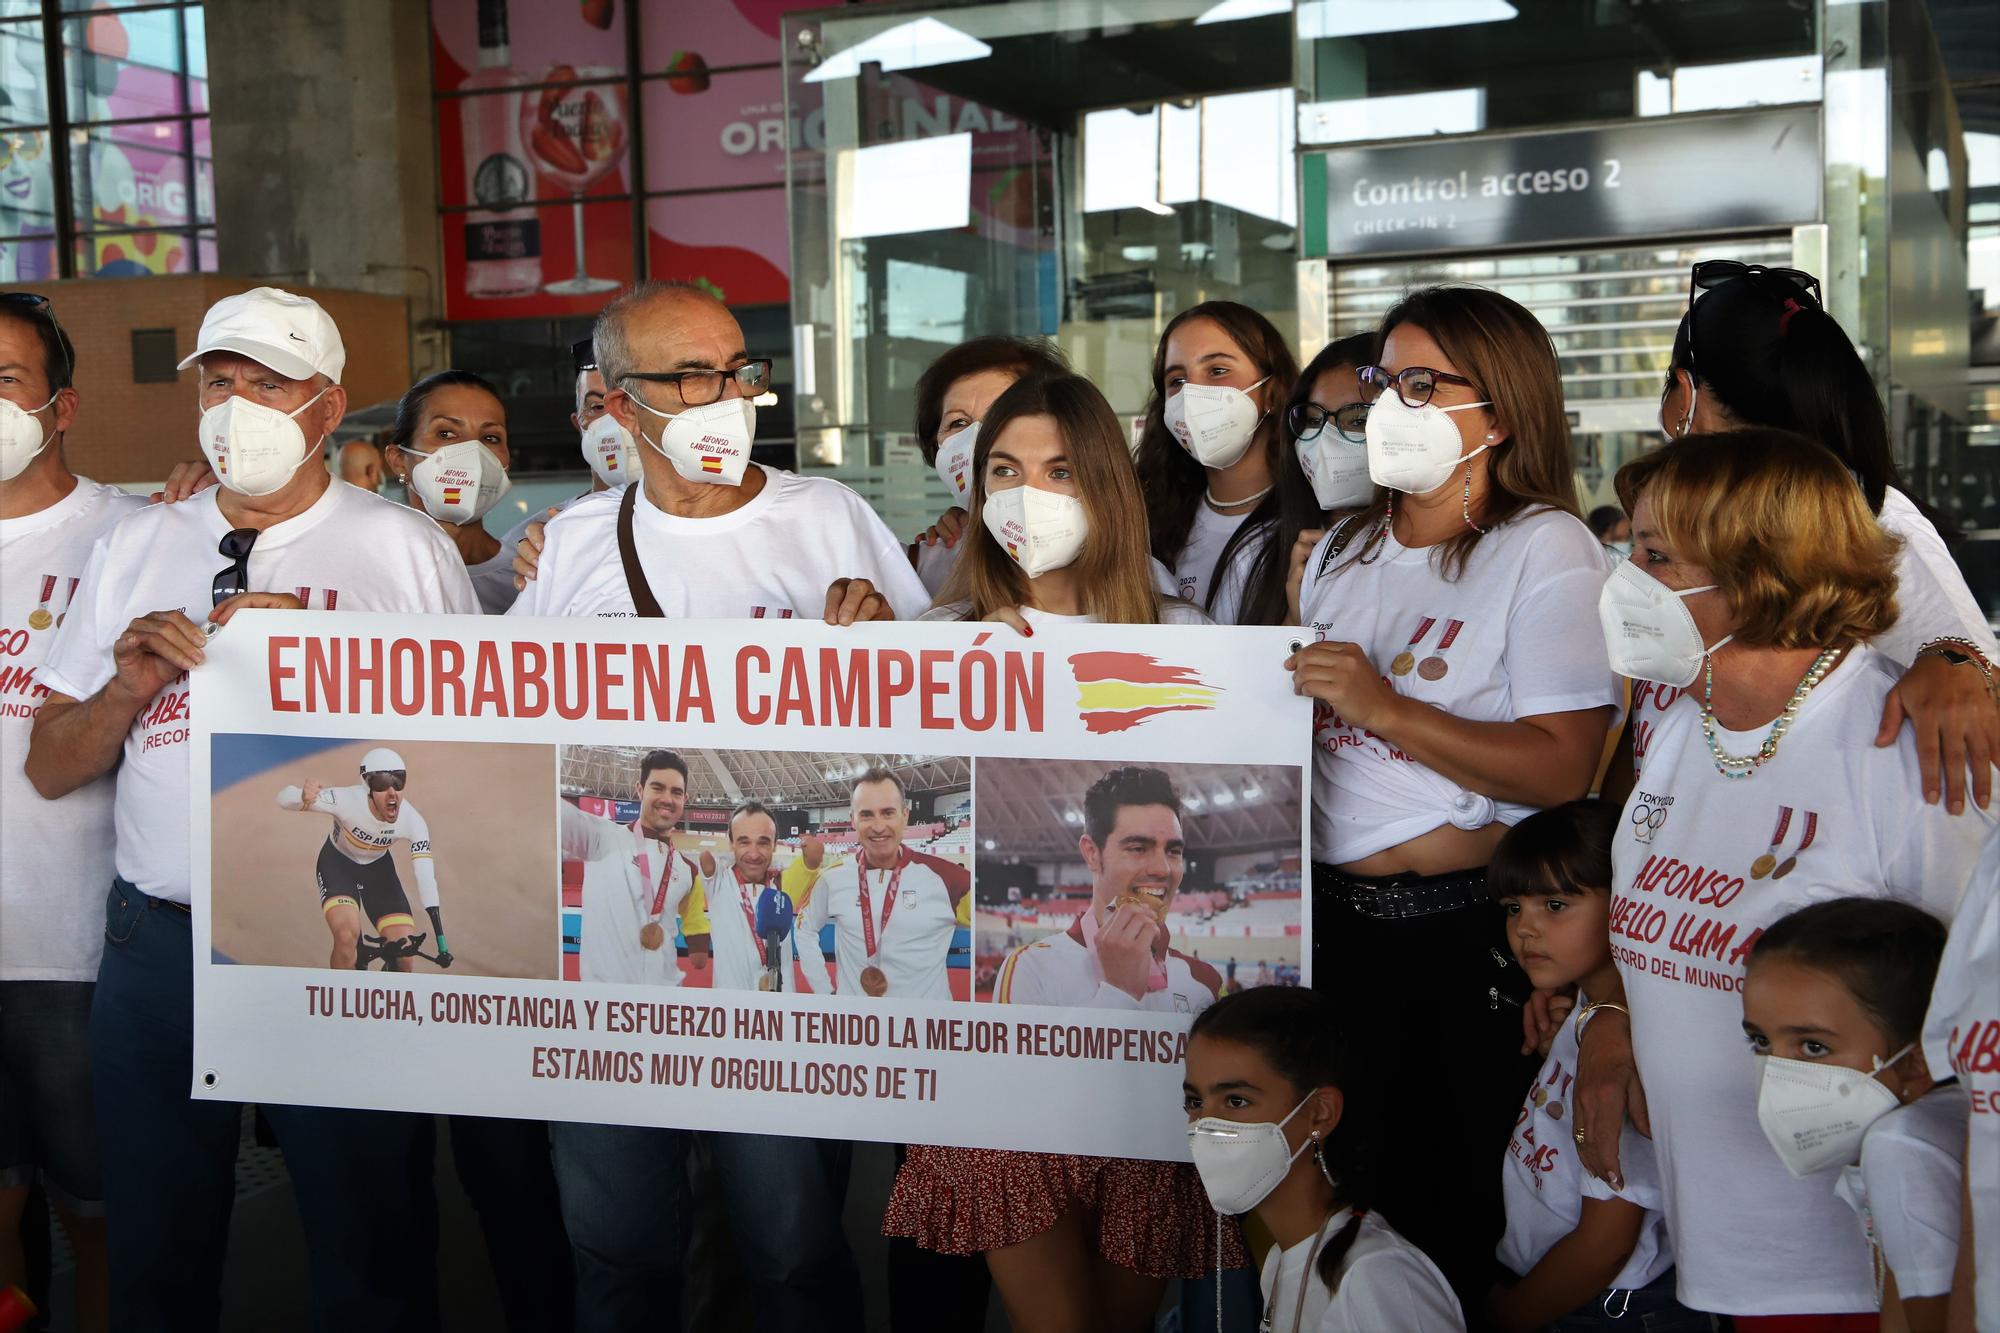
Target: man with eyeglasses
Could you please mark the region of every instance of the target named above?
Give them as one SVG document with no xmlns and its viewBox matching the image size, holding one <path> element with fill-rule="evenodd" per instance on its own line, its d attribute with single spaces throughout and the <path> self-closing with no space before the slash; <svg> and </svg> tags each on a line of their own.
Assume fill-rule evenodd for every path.
<svg viewBox="0 0 2000 1333">
<path fill-rule="evenodd" d="M 212 1327 L 217 1321 L 241 1107 L 191 1098 L 193 953 L 190 913 L 188 672 L 202 664 L 206 622 L 222 633 L 236 611 L 259 607 L 477 614 L 478 607 L 463 563 L 435 523 L 416 511 L 331 478 L 320 450 L 345 411 L 344 346 L 334 322 L 315 301 L 268 287 L 222 299 L 206 313 L 190 364 L 199 367 L 200 446 L 222 484 L 181 503 L 151 506 L 130 515 L 98 542 L 38 679 L 50 692 L 35 722 L 25 772 L 43 798 L 58 799 L 116 770 L 114 878 L 106 902 L 105 946 L 91 1013 L 90 1051 L 110 1232 L 111 1323 L 118 1328 Z M 414 1155 L 421 1118 L 378 1112 L 273 1105 L 264 1109 L 283 1146 L 307 1236 L 316 1327 L 401 1328 L 435 1320 L 435 1287 L 420 1226 L 428 1208 L 428 1178 L 398 1168 Z"/>
<path fill-rule="evenodd" d="M 514 604 L 512 615 L 665 615 L 678 618 L 819 617 L 845 623 L 890 612 L 908 619 L 931 604 L 896 537 L 858 494 L 831 478 L 802 476 L 753 463 L 754 399 L 769 388 L 771 361 L 750 359 L 741 328 L 723 303 L 693 284 L 649 283 L 611 303 L 600 317 L 593 340 L 608 414 L 637 441 L 642 483 L 578 500 L 548 523 L 535 577 Z M 848 583 L 868 582 L 848 599 Z"/>
<path fill-rule="evenodd" d="M 322 912 L 334 939 L 329 968 L 344 970 L 356 967 L 359 943 L 370 924 L 383 942 L 401 941 L 417 935 L 409 903 L 390 852 L 395 841 L 407 841 L 419 893 L 432 925 L 438 964 L 449 968 L 452 959 L 444 934 L 435 862 L 427 821 L 403 795 L 408 777 L 407 765 L 395 750 L 379 746 L 368 751 L 358 765 L 362 783 L 331 788 L 313 780 L 280 789 L 276 799 L 281 809 L 331 816 L 334 825 L 321 849 L 315 869 Z M 409 955 L 390 958 L 395 970 L 411 971 Z"/>
<path fill-rule="evenodd" d="M 750 359 L 739 323 L 713 295 L 687 284 L 647 284 L 606 307 L 592 340 L 610 415 L 636 439 L 643 474 L 634 484 L 579 500 L 548 524 L 537 577 L 511 608 L 516 615 L 823 618 L 839 623 L 920 612 L 930 601 L 896 537 L 857 494 L 832 479 L 794 475 L 750 462 L 755 397 L 768 388 L 770 362 Z M 553 1126 L 562 1204 L 576 1262 L 578 1331 L 678 1327 L 685 1250 L 694 1227 L 688 1177 L 690 1135 L 684 1130 L 584 1124 Z M 860 1285 L 840 1220 L 846 1184 L 847 1145 L 785 1136 L 716 1135 L 709 1142 L 760 1331 L 859 1329 Z"/>
<path fill-rule="evenodd" d="M 112 875 L 111 846 L 103 834 L 112 814 L 113 782 L 104 776 L 56 800 L 43 799 L 23 773 L 32 725 L 46 692 L 34 679 L 80 582 L 94 543 L 143 502 L 71 472 L 63 452 L 79 411 L 72 347 L 44 297 L 13 291 L 0 295 L 0 925 L 0 1143 L 0 1286 L 26 1283 L 21 1267 L 21 1217 L 31 1185 L 38 1179 L 53 1202 L 78 1253 L 77 1303 L 84 1328 L 105 1328 L 103 1203 L 87 1051 L 92 991 L 103 943 L 96 898 Z"/>
</svg>

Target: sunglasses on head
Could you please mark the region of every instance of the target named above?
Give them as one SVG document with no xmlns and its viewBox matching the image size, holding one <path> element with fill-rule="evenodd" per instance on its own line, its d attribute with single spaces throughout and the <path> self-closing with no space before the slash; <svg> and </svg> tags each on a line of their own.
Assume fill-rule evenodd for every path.
<svg viewBox="0 0 2000 1333">
<path fill-rule="evenodd" d="M 8 308 L 45 320 L 57 333 L 57 342 L 63 353 L 66 373 L 73 375 L 74 368 L 69 341 L 54 313 L 51 301 L 45 296 L 33 293 L 16 291 L 12 292 L 0 292 L 0 308 Z"/>
<path fill-rule="evenodd" d="M 1688 348 L 1691 370 L 1694 362 L 1695 321 L 1692 317 L 1695 302 L 1701 294 L 1739 279 L 1746 279 L 1771 296 L 1795 302 L 1794 309 L 1805 306 L 1815 309 L 1824 309 L 1819 280 L 1808 272 L 1788 267 L 1774 267 L 1725 259 L 1699 261 L 1692 266 L 1689 297 Z"/>
<path fill-rule="evenodd" d="M 384 770 L 365 775 L 365 782 L 372 792 L 380 792 L 391 790 L 401 791 L 406 783 L 406 770 Z"/>
<path fill-rule="evenodd" d="M 259 530 L 254 528 L 238 528 L 227 533 L 218 544 L 218 553 L 233 562 L 214 576 L 212 583 L 212 606 L 217 606 L 230 597 L 248 591 L 247 564 L 250 553 L 259 535 Z"/>
</svg>

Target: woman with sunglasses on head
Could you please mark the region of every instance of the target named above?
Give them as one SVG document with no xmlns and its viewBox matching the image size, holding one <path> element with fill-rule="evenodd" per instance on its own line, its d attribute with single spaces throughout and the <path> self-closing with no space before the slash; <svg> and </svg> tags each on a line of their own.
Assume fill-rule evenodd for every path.
<svg viewBox="0 0 2000 1333">
<path fill-rule="evenodd" d="M 515 599 L 513 552 L 485 529 L 482 520 L 512 485 L 507 470 L 510 459 L 505 407 L 496 388 L 483 377 L 465 370 L 445 370 L 420 379 L 400 399 L 385 458 L 390 471 L 406 488 L 411 505 L 438 521 L 465 563 L 484 613 L 503 614 Z"/>
<path fill-rule="evenodd" d="M 1196 1279 L 1215 1271 L 1217 1228 L 1193 1169 L 1187 1163 L 912 1145 L 895 1182 L 883 1231 L 941 1255 L 983 1254 L 1014 1328 L 1121 1333 L 1150 1329 L 1171 1278 Z M 1145 513 L 1118 420 L 1097 388 L 1080 376 L 1023 378 L 991 405 L 979 436 L 965 549 L 942 602 L 922 620 L 1005 621 L 1026 634 L 1049 623 L 1207 624 L 1201 610 L 1155 590 L 1145 554 Z M 1221 979 L 1204 964 L 1169 953 L 1164 962 L 1183 984 L 1149 988 L 1144 978 L 1164 932 L 1144 907 L 1127 903 L 1089 930 L 1086 963 L 1104 991 L 1126 984 L 1111 980 L 1115 959 L 1137 966 L 1141 992 L 1127 991 L 1121 1009 L 1194 1013 L 1214 1000 Z M 1048 998 L 1025 982 L 995 992 L 1000 1003 L 1089 1003 Z M 1233 1223 L 1221 1233 L 1224 1268 L 1242 1267 L 1247 1258 Z"/>
<path fill-rule="evenodd" d="M 1220 623 L 1250 623 L 1241 606 L 1254 562 L 1271 571 L 1289 560 L 1289 548 L 1277 544 L 1282 533 L 1314 526 L 1319 514 L 1286 452 L 1281 425 L 1283 398 L 1297 379 L 1296 362 L 1282 335 L 1261 313 L 1235 302 L 1210 300 L 1181 312 L 1166 326 L 1153 362 L 1153 392 L 1135 459 L 1146 502 L 1152 554 L 1173 573 L 1177 595 L 1202 607 Z"/>
<path fill-rule="evenodd" d="M 1795 432 L 1826 446 L 1858 482 L 1884 530 L 1903 542 L 1897 560 L 1899 620 L 1871 646 L 1906 672 L 1884 707 L 1877 744 L 1890 745 L 1907 718 L 1915 731 L 1926 800 L 1944 799 L 1954 812 L 1962 809 L 1968 785 L 1976 805 L 1988 805 L 1994 762 L 2000 762 L 2000 697 L 1994 693 L 2000 646 L 1939 533 L 1901 483 L 1892 450 L 1888 422 L 1874 382 L 1847 334 L 1822 306 L 1817 281 L 1807 273 L 1718 260 L 1694 265 L 1691 307 L 1680 323 L 1661 409 L 1662 430 L 1670 437 L 1760 426 Z M 1633 698 L 1634 719 L 1657 711 L 1650 694 Z"/>
<path fill-rule="evenodd" d="M 1379 1201 L 1388 1220 L 1436 1260 L 1472 1310 L 1484 1295 L 1503 1222 L 1499 1173 L 1494 1170 L 1534 1066 L 1520 1055 L 1519 1003 L 1529 986 L 1506 958 L 1504 935 L 1484 882 L 1487 859 L 1508 827 L 1533 811 L 1587 795 L 1621 697 L 1596 619 L 1604 566 L 1600 547 L 1578 514 L 1556 353 L 1544 328 L 1519 304 L 1479 287 L 1433 287 L 1408 295 L 1384 316 L 1378 365 L 1362 368 L 1362 384 L 1377 394 L 1365 422 L 1365 453 L 1377 494 L 1341 514 L 1295 562 L 1293 603 L 1306 645 L 1289 661 L 1298 691 L 1316 698 L 1313 852 L 1313 973 L 1348 1003 L 1372 1013 L 1366 1069 L 1389 1070 L 1449 1032 L 1464 1061 L 1447 1093 L 1411 1100 L 1385 1130 L 1384 1155 L 1400 1165 Z"/>
</svg>

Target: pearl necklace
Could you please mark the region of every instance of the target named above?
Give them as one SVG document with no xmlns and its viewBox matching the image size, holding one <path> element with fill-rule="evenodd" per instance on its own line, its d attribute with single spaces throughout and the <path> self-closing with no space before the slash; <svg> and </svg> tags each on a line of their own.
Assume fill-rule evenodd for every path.
<svg viewBox="0 0 2000 1333">
<path fill-rule="evenodd" d="M 1253 505 L 1271 493 L 1276 488 L 1274 484 L 1250 495 L 1233 500 L 1223 501 L 1214 495 L 1212 488 L 1205 488 L 1206 501 L 1212 509 L 1219 513 L 1249 505 Z"/>
<path fill-rule="evenodd" d="M 1842 654 L 1842 648 L 1828 648 L 1821 653 L 1807 670 L 1756 752 L 1748 755 L 1731 755 L 1723 751 L 1719 742 L 1712 706 L 1713 671 L 1712 657 L 1705 659 L 1703 696 L 1701 708 L 1704 732 L 1716 769 L 1723 777 L 1732 779 L 1747 778 L 1775 756 L 1779 743 L 1792 726 L 1806 697 L 1825 677 Z"/>
</svg>

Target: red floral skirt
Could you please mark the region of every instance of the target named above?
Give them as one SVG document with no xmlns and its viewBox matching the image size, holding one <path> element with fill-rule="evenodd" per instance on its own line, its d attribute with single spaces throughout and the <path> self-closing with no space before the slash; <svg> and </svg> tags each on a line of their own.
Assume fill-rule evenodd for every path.
<svg viewBox="0 0 2000 1333">
<path fill-rule="evenodd" d="M 884 1235 L 910 1237 L 923 1249 L 954 1255 L 979 1253 L 1016 1244 L 1048 1231 L 1071 1207 L 1083 1207 L 1094 1223 L 1098 1251 L 1108 1262 L 1156 1279 L 1199 1277 L 1215 1270 L 1217 1219 L 1192 1166 L 1186 1163 L 913 1145 L 896 1179 L 884 1218 Z M 1244 1267 L 1250 1262 L 1235 1218 L 1222 1218 L 1222 1268 Z"/>
</svg>

